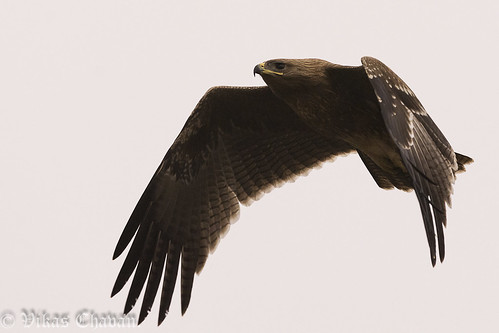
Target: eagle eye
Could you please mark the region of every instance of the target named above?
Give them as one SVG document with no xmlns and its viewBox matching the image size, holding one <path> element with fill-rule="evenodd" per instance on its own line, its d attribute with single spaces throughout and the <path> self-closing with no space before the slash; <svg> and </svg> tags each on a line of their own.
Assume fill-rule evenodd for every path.
<svg viewBox="0 0 499 333">
<path fill-rule="evenodd" d="M 285 64 L 280 62 L 278 62 L 274 64 L 276 69 L 281 70 L 283 70 L 285 68 Z"/>
</svg>

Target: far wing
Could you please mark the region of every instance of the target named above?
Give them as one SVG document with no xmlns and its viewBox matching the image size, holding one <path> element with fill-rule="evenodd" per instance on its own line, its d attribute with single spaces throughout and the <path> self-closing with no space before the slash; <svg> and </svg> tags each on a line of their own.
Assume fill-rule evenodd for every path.
<svg viewBox="0 0 499 333">
<path fill-rule="evenodd" d="M 446 202 L 450 207 L 451 201 L 452 187 L 455 180 L 455 173 L 458 169 L 455 153 L 449 143 L 427 113 L 410 88 L 389 68 L 377 59 L 363 56 L 362 63 L 366 73 L 377 97 L 385 124 L 389 133 L 400 150 L 403 161 L 414 183 L 414 187 L 421 209 L 430 250 L 432 264 L 435 265 L 436 259 L 436 247 L 434 227 L 434 222 L 437 232 L 440 261 L 444 259 L 445 251 L 443 227 L 446 223 Z"/>
<path fill-rule="evenodd" d="M 161 297 L 159 323 L 163 321 L 169 309 L 179 266 L 181 267 L 181 292 L 182 314 L 186 311 L 189 303 L 195 272 L 200 272 L 207 259 L 209 252 L 214 250 L 219 241 L 239 215 L 239 203 L 249 204 L 274 188 L 305 173 L 322 162 L 351 151 L 351 147 L 340 139 L 334 140 L 321 137 L 305 125 L 288 106 L 275 97 L 268 87 L 246 88 L 217 87 L 208 91 L 198 104 L 152 178 L 131 216 L 119 240 L 113 258 L 118 257 L 134 237 L 133 242 L 114 286 L 113 295 L 121 290 L 131 275 L 135 272 L 125 308 L 125 314 L 132 309 L 147 279 L 147 284 L 139 319 L 139 323 L 147 316 L 158 290 L 162 275 L 164 276 Z"/>
</svg>

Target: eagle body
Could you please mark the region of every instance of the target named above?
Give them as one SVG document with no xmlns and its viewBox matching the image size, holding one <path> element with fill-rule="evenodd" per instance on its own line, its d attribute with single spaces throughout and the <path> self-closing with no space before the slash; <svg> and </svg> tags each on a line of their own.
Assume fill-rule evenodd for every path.
<svg viewBox="0 0 499 333">
<path fill-rule="evenodd" d="M 128 313 L 132 309 L 145 285 L 139 323 L 143 321 L 149 312 L 162 281 L 158 325 L 164 320 L 169 310 L 179 271 L 182 315 L 189 305 L 195 273 L 199 273 L 232 223 L 238 219 L 240 203 L 248 205 L 273 189 L 306 174 L 313 168 L 340 155 L 357 152 L 378 186 L 385 189 L 396 188 L 406 191 L 414 190 L 420 206 L 432 263 L 436 264 L 437 250 L 441 262 L 445 255 L 443 228 L 446 224 L 446 208 L 449 204 L 456 173 L 465 170 L 464 165 L 473 162 L 471 158 L 454 152 L 450 144 L 429 116 L 410 88 L 392 71 L 376 58 L 363 57 L 361 67 L 341 66 L 318 59 L 272 59 L 254 67 L 254 73 L 260 75 L 268 86 L 256 87 L 213 87 L 202 97 L 156 171 L 137 204 L 116 246 L 113 259 L 119 256 L 131 242 L 130 248 L 113 288 L 112 295 L 120 291 L 131 276 L 133 277 L 124 312 Z"/>
<path fill-rule="evenodd" d="M 342 140 L 351 145 L 352 149 L 361 151 L 373 161 L 388 174 L 402 174 L 407 175 L 399 150 L 389 134 L 385 126 L 378 101 L 363 67 L 340 66 L 320 59 L 308 59 L 292 60 L 286 59 L 287 64 L 298 62 L 295 66 L 305 67 L 307 75 L 303 75 L 298 86 L 293 79 L 289 84 L 282 84 L 281 77 L 263 76 L 264 80 L 275 95 L 282 99 L 310 128 L 325 137 L 338 140 Z M 408 181 L 399 188 L 407 191 L 410 186 L 408 177 L 404 177 Z M 307 62 L 307 66 L 302 66 L 303 62 Z"/>
</svg>

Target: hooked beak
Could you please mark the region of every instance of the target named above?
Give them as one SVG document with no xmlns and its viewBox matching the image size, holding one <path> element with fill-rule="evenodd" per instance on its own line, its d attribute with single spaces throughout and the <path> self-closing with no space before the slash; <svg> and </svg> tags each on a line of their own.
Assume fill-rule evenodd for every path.
<svg viewBox="0 0 499 333">
<path fill-rule="evenodd" d="M 253 73 L 255 77 L 257 73 L 258 74 L 261 75 L 264 70 L 264 67 L 265 63 L 261 63 L 257 65 L 254 68 Z"/>
<path fill-rule="evenodd" d="M 265 68 L 265 63 L 261 63 L 257 65 L 254 68 L 253 72 L 254 76 L 257 74 L 261 75 L 264 74 L 272 74 L 281 76 L 284 74 L 282 73 L 270 70 Z"/>
</svg>

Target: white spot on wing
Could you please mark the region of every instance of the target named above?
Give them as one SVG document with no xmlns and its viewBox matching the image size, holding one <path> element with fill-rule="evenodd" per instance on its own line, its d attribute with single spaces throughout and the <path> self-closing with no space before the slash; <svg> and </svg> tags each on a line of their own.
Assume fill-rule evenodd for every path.
<svg viewBox="0 0 499 333">
<path fill-rule="evenodd" d="M 404 84 L 402 83 L 401 85 L 395 84 L 395 88 L 398 90 L 403 92 L 409 95 L 414 97 L 415 96 L 413 92 Z"/>
<path fill-rule="evenodd" d="M 409 131 L 410 141 L 408 142 L 409 146 L 411 146 L 413 145 L 414 135 L 414 114 L 411 112 L 410 111 L 408 115 L 408 119 Z"/>
</svg>

